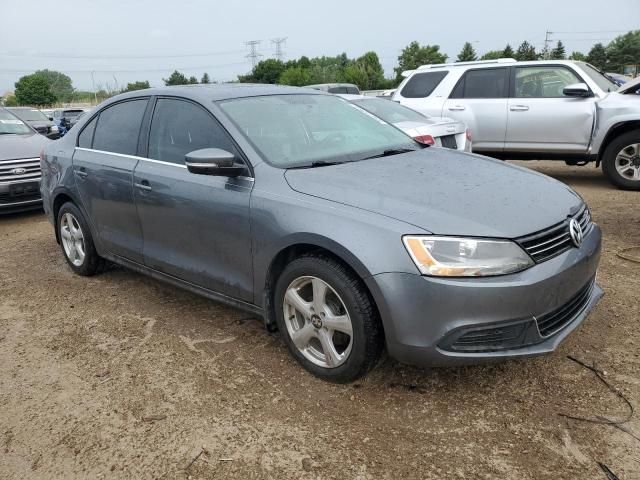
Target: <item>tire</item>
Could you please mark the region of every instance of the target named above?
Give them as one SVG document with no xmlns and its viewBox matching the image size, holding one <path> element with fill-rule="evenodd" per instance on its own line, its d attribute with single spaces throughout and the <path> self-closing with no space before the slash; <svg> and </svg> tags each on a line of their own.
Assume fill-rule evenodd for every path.
<svg viewBox="0 0 640 480">
<path fill-rule="evenodd" d="M 640 190 L 640 130 L 634 130 L 623 134 L 614 139 L 606 148 L 603 157 L 602 166 L 603 172 L 610 182 L 622 189 L 631 190 Z"/>
<path fill-rule="evenodd" d="M 63 255 L 69 266 L 76 274 L 83 276 L 92 276 L 99 272 L 103 269 L 105 262 L 97 253 L 92 237 L 90 229 L 83 215 L 77 206 L 70 202 L 63 204 L 58 213 L 56 227 L 59 235 L 60 245 Z"/>
<path fill-rule="evenodd" d="M 274 295 L 274 304 L 278 328 L 291 353 L 304 368 L 319 378 L 336 383 L 349 383 L 364 375 L 377 364 L 383 349 L 383 331 L 377 310 L 362 281 L 347 268 L 327 255 L 315 253 L 300 257 L 290 262 L 277 280 Z"/>
</svg>

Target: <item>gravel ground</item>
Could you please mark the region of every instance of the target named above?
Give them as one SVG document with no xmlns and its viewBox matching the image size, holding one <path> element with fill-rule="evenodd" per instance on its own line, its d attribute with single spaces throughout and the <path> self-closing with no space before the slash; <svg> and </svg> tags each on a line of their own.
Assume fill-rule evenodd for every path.
<svg viewBox="0 0 640 480">
<path fill-rule="evenodd" d="M 313 378 L 295 364 L 278 338 L 267 333 L 258 321 L 245 314 L 131 272 L 116 268 L 90 279 L 75 276 L 66 265 L 43 213 L 16 215 L 0 219 L 0 479 L 100 478 L 377 479 L 415 478 L 532 479 L 607 479 L 597 462 L 607 465 L 620 479 L 640 479 L 640 421 L 636 416 L 621 429 L 561 418 L 560 414 L 625 418 L 627 406 L 589 371 L 566 358 L 569 354 L 606 371 L 606 378 L 637 407 L 640 396 L 640 341 L 638 337 L 640 265 L 617 257 L 620 249 L 640 244 L 639 193 L 618 191 L 606 182 L 598 170 L 537 161 L 528 165 L 574 186 L 587 200 L 606 240 L 598 279 L 607 294 L 585 323 L 553 355 L 486 366 L 449 369 L 419 369 L 387 361 L 363 380 L 348 386 L 331 385 Z"/>
</svg>

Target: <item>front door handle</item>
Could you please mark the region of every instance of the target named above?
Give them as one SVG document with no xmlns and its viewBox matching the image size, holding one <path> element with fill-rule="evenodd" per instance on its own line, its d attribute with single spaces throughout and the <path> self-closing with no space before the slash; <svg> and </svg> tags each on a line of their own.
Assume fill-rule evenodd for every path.
<svg viewBox="0 0 640 480">
<path fill-rule="evenodd" d="M 152 187 L 150 185 L 148 180 L 141 180 L 140 183 L 134 183 L 134 186 L 142 190 L 148 191 L 152 190 Z"/>
<path fill-rule="evenodd" d="M 463 105 L 453 105 L 448 107 L 448 110 L 453 111 L 461 111 L 465 110 L 465 106 Z"/>
<path fill-rule="evenodd" d="M 523 105 L 511 105 L 510 108 L 511 111 L 527 111 L 529 110 L 529 106 Z"/>
<path fill-rule="evenodd" d="M 75 174 L 79 177 L 82 178 L 86 178 L 88 175 L 88 171 L 87 173 L 85 167 L 80 167 L 79 169 L 75 170 Z"/>
</svg>

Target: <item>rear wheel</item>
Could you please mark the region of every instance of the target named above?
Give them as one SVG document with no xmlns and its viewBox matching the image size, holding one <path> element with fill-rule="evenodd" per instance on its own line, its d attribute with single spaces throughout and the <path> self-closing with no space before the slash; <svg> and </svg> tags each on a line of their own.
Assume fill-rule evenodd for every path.
<svg viewBox="0 0 640 480">
<path fill-rule="evenodd" d="M 90 276 L 99 272 L 103 268 L 104 261 L 96 252 L 92 237 L 87 223 L 77 206 L 70 202 L 63 204 L 58 213 L 57 223 L 61 249 L 68 264 L 75 273 L 85 276 Z"/>
<path fill-rule="evenodd" d="M 361 280 L 345 267 L 328 256 L 317 254 L 312 254 L 292 261 L 285 269 L 278 280 L 275 291 L 276 320 L 282 336 L 293 356 L 311 373 L 326 380 L 341 383 L 353 381 L 363 375 L 376 365 L 381 353 L 383 344 L 382 330 L 377 312 Z"/>
<path fill-rule="evenodd" d="M 606 176 L 612 183 L 620 188 L 630 190 L 640 190 L 640 130 L 635 130 L 621 135 L 613 140 L 607 147 L 604 153 L 602 167 L 603 171 Z"/>
</svg>

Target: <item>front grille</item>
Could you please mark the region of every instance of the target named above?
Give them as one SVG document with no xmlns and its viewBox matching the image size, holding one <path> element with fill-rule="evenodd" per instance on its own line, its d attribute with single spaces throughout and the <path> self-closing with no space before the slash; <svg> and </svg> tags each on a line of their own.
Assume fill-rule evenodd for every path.
<svg viewBox="0 0 640 480">
<path fill-rule="evenodd" d="M 533 326 L 531 322 L 520 322 L 515 324 L 497 325 L 467 330 L 452 343 L 449 345 L 439 345 L 445 349 L 449 350 L 472 353 L 473 352 L 493 352 L 510 349 L 517 348 L 523 344 L 529 326 Z"/>
<path fill-rule="evenodd" d="M 574 246 L 569 229 L 569 219 L 545 229 L 517 239 L 516 240 L 537 263 L 541 263 L 565 252 L 569 250 Z M 584 236 L 590 232 L 593 226 L 588 208 L 584 204 L 579 212 L 571 218 L 575 218 L 580 223 Z"/>
<path fill-rule="evenodd" d="M 25 202 L 33 200 L 37 200 L 41 198 L 39 190 L 34 188 L 29 188 L 17 194 L 13 193 L 0 193 L 0 206 L 4 204 L 9 204 L 19 202 Z"/>
<path fill-rule="evenodd" d="M 441 137 L 440 138 L 442 147 L 447 148 L 453 149 L 457 149 L 457 144 L 456 140 L 455 135 L 446 135 Z"/>
<path fill-rule="evenodd" d="M 39 181 L 41 175 L 40 160 L 39 158 L 31 158 L 28 159 L 0 161 L 0 182 L 9 182 L 29 180 Z M 17 173 L 13 173 L 18 169 L 23 169 L 25 172 Z"/>
<path fill-rule="evenodd" d="M 589 301 L 596 280 L 592 279 L 573 297 L 565 304 L 557 309 L 542 316 L 536 317 L 539 331 L 541 336 L 547 337 L 556 333 L 562 329 L 567 325 L 578 315 L 585 309 Z"/>
</svg>

